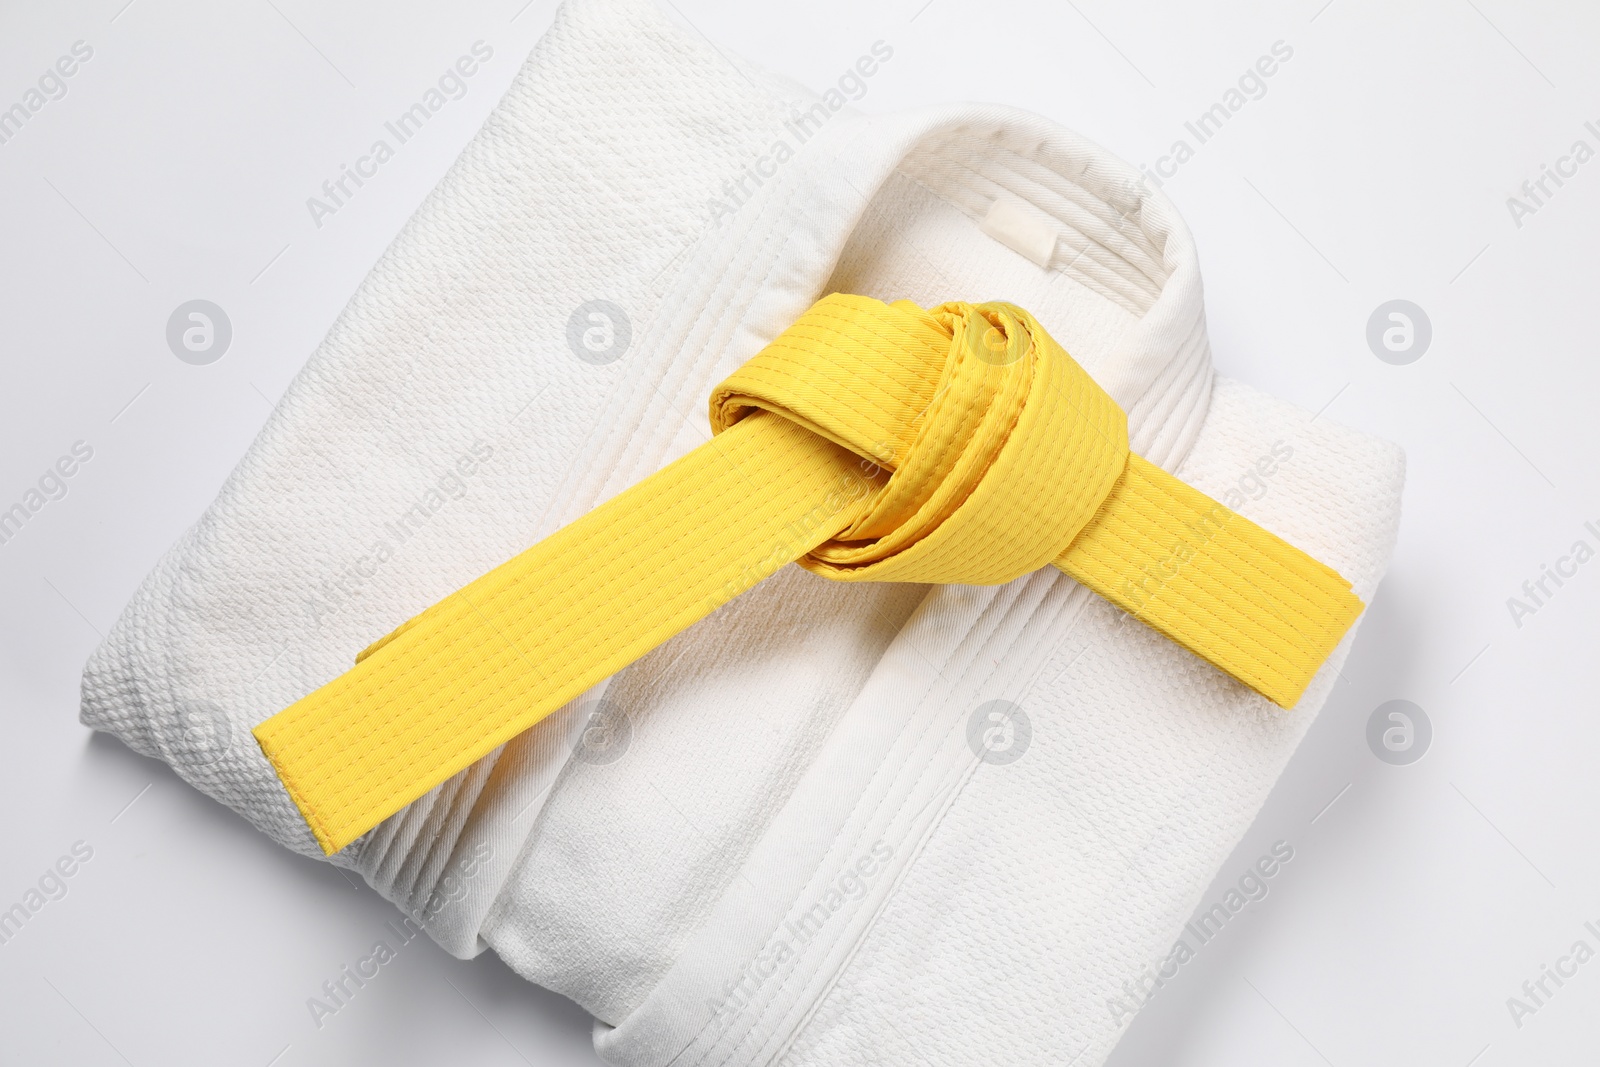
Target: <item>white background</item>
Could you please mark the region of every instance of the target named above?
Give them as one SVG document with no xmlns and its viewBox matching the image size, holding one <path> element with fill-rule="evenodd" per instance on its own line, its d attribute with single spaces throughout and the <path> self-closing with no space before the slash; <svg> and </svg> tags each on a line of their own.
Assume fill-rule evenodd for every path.
<svg viewBox="0 0 1600 1067">
<path fill-rule="evenodd" d="M 875 112 L 958 98 L 1001 101 L 1039 111 L 1137 163 L 1152 164 L 1278 40 L 1294 55 L 1166 187 L 1198 234 L 1216 362 L 1224 373 L 1405 446 L 1410 466 L 1399 548 L 1340 686 L 1207 902 L 1280 839 L 1296 851 L 1269 891 L 1156 994 L 1113 1057 L 1116 1066 L 1594 1063 L 1600 1035 L 1600 960 L 1590 962 L 1518 1026 L 1506 1001 L 1600 923 L 1596 686 L 1600 562 L 1589 563 L 1518 627 L 1505 602 L 1600 520 L 1593 358 L 1600 160 L 1585 166 L 1517 225 L 1505 201 L 1600 123 L 1600 11 L 1587 5 L 1480 0 L 1142 4 L 948 0 L 885 3 L 680 1 L 673 15 L 720 46 L 821 90 L 878 38 L 896 50 L 858 106 Z M 0 153 L 0 510 L 13 504 L 79 439 L 95 454 L 0 553 L 0 910 L 81 839 L 94 851 L 68 888 L 0 949 L 0 1061 L 9 1064 L 593 1063 L 584 1013 L 485 958 L 462 964 L 419 938 L 320 1030 L 304 1004 L 342 966 L 366 954 L 395 910 L 332 868 L 288 854 L 163 769 L 75 722 L 81 665 L 160 553 L 198 516 L 370 265 L 476 129 L 554 13 L 552 0 L 314 4 L 306 0 L 102 0 L 46 4 L 0 3 L 0 109 L 81 39 L 94 56 Z M 304 203 L 479 38 L 496 50 L 482 72 L 335 216 L 315 227 Z M 232 319 L 232 347 L 211 366 L 182 364 L 166 347 L 166 318 L 191 298 L 214 300 Z M 1435 730 L 1425 758 L 1405 767 L 1379 761 L 1364 738 L 1373 709 L 1395 697 L 1420 704 Z M 1410 366 L 1379 362 L 1365 342 L 1368 315 L 1395 297 L 1417 302 L 1433 322 L 1432 346 Z"/>
</svg>

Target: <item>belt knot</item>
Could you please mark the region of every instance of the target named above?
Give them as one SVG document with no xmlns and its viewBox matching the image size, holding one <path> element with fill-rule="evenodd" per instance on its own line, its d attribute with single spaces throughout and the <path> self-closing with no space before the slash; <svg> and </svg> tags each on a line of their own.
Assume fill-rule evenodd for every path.
<svg viewBox="0 0 1600 1067">
<path fill-rule="evenodd" d="M 1010 304 L 949 302 L 927 311 L 908 300 L 887 304 L 861 296 L 835 294 L 824 298 L 714 390 L 710 404 L 713 430 L 719 433 L 758 411 L 788 419 L 843 446 L 865 460 L 860 514 L 847 527 L 800 559 L 801 566 L 838 580 L 978 584 L 1005 583 L 1057 560 L 1093 517 L 1126 468 L 1129 452 L 1125 414 L 1027 311 Z"/>
</svg>

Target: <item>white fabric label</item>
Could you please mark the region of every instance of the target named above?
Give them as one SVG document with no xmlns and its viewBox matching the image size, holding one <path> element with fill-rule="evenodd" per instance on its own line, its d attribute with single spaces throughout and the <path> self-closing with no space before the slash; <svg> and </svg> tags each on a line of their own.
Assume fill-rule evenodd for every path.
<svg viewBox="0 0 1600 1067">
<path fill-rule="evenodd" d="M 1058 235 L 1055 228 L 1026 209 L 1020 202 L 1001 196 L 993 202 L 980 225 L 984 233 L 1041 266 L 1048 268 L 1055 251 Z"/>
</svg>

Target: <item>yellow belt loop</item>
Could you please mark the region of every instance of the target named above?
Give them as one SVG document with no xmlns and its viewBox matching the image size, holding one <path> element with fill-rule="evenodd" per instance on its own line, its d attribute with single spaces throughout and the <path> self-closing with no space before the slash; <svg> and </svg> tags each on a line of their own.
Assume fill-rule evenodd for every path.
<svg viewBox="0 0 1600 1067">
<path fill-rule="evenodd" d="M 715 390 L 711 399 L 712 440 L 425 611 L 364 651 L 351 670 L 259 725 L 254 734 L 326 853 L 340 850 L 387 817 L 791 561 L 838 580 L 996 584 L 1049 564 L 1282 707 L 1292 707 L 1364 606 L 1336 572 L 1129 451 L 1125 414 L 1027 312 L 1012 305 L 949 303 L 933 309 L 839 294 L 824 298 Z"/>
</svg>

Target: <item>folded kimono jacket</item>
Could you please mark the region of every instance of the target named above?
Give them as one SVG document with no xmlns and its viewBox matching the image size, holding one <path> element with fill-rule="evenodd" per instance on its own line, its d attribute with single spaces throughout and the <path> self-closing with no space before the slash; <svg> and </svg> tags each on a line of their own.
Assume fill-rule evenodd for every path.
<svg viewBox="0 0 1600 1067">
<path fill-rule="evenodd" d="M 1404 463 L 1397 449 L 1213 374 L 1194 243 L 1171 203 L 1128 165 L 1047 120 L 1003 107 L 962 104 L 867 118 L 848 104 L 897 61 L 892 41 L 862 42 L 860 57 L 822 96 L 730 60 L 642 0 L 569 0 L 487 123 L 373 269 L 202 518 L 158 563 L 84 672 L 82 721 L 152 756 L 292 850 L 324 853 L 251 732 L 348 669 L 357 653 L 431 605 L 707 441 L 711 390 L 830 292 L 895 301 L 1004 300 L 1026 309 L 1125 411 L 1133 451 L 1335 570 L 1369 603 L 1394 541 Z M 1349 634 L 1287 711 L 1050 567 L 997 586 L 836 582 L 788 565 L 333 854 L 461 958 L 490 948 L 527 979 L 568 996 L 594 1015 L 599 1054 L 625 1065 L 1100 1064 L 1133 1015 L 1128 984 L 1161 964 L 1323 703 L 1351 641 Z"/>
</svg>

